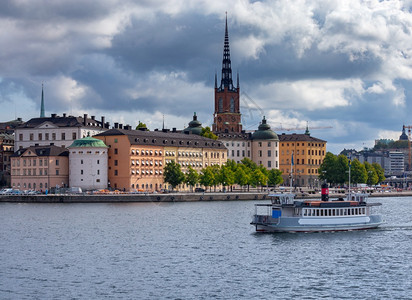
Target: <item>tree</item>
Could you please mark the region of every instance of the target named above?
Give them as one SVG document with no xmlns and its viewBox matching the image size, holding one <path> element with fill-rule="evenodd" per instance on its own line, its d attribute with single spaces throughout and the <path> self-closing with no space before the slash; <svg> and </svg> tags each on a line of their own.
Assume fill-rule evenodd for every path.
<svg viewBox="0 0 412 300">
<path fill-rule="evenodd" d="M 283 181 L 282 172 L 278 169 L 271 169 L 268 173 L 268 184 L 272 186 L 275 186 L 280 184 L 284 182 Z"/>
<path fill-rule="evenodd" d="M 364 164 L 367 174 L 367 179 L 366 183 L 370 186 L 376 185 L 378 183 L 379 179 L 379 178 L 375 169 L 371 164 L 366 161 L 365 160 Z"/>
<path fill-rule="evenodd" d="M 145 131 L 149 131 L 149 130 L 146 125 L 147 124 L 143 123 L 139 120 L 139 124 L 136 126 L 136 130 L 141 130 L 145 129 Z"/>
<path fill-rule="evenodd" d="M 375 162 L 376 163 L 372 163 L 372 166 L 375 170 L 377 174 L 378 178 L 378 183 L 380 183 L 384 181 L 386 179 L 384 175 L 384 169 L 379 164 Z"/>
<path fill-rule="evenodd" d="M 323 161 L 319 168 L 318 172 L 319 174 L 318 176 L 320 180 L 324 180 L 332 184 L 336 183 L 336 178 L 335 171 L 337 163 L 337 156 L 330 152 L 327 152 Z"/>
<path fill-rule="evenodd" d="M 202 128 L 202 132 L 200 134 L 201 136 L 212 139 L 216 140 L 218 139 L 218 135 L 217 137 L 211 130 L 209 126 Z"/>
<path fill-rule="evenodd" d="M 253 172 L 251 178 L 253 188 L 254 187 L 267 185 L 268 177 L 262 172 L 260 168 L 256 168 Z"/>
<path fill-rule="evenodd" d="M 168 183 L 172 186 L 172 190 L 178 185 L 184 182 L 185 178 L 185 176 L 181 170 L 180 165 L 176 163 L 176 162 L 172 160 L 172 161 L 166 164 L 164 168 L 164 172 L 163 176 L 164 178 L 164 182 Z"/>
<path fill-rule="evenodd" d="M 205 168 L 203 168 L 199 177 L 199 181 L 201 185 L 205 186 L 206 188 L 212 186 L 214 181 L 214 174 L 209 166 Z"/>
<path fill-rule="evenodd" d="M 220 168 L 220 170 L 219 183 L 223 185 L 224 186 L 232 186 L 235 182 L 235 175 L 230 166 L 225 165 Z"/>
<path fill-rule="evenodd" d="M 214 175 L 213 177 L 212 184 L 214 187 L 214 191 L 216 191 L 216 186 L 220 184 L 222 182 L 220 170 L 220 166 L 216 164 L 214 165 L 209 167 L 211 171 Z"/>
<path fill-rule="evenodd" d="M 360 161 L 356 159 L 352 161 L 351 166 L 351 183 L 355 184 L 360 183 L 366 183 L 367 179 L 367 172 L 364 165 L 363 164 L 359 162 Z"/>
<path fill-rule="evenodd" d="M 245 157 L 245 159 L 244 157 L 241 161 L 241 163 L 244 165 L 252 171 L 253 171 L 257 168 L 257 164 L 250 159 Z"/>
<path fill-rule="evenodd" d="M 236 169 L 235 174 L 234 172 L 235 183 L 240 185 L 242 187 L 246 185 L 247 185 L 250 180 L 250 173 L 245 165 L 241 164 L 239 164 Z"/>
<path fill-rule="evenodd" d="M 199 175 L 196 170 L 195 170 L 190 166 L 189 165 L 187 175 L 186 173 L 184 182 L 190 186 L 193 192 L 193 187 L 198 183 L 199 179 Z"/>
</svg>

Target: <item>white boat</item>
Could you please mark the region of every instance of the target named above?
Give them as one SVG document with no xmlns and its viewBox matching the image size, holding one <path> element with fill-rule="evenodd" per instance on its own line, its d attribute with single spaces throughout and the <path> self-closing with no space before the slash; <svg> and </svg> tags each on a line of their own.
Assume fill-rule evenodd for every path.
<svg viewBox="0 0 412 300">
<path fill-rule="evenodd" d="M 347 199 L 327 200 L 328 201 L 314 200 L 295 200 L 295 195 L 291 193 L 274 194 L 268 195 L 271 199 L 271 204 L 255 204 L 255 212 L 252 222 L 258 232 L 313 232 L 336 231 L 361 230 L 376 228 L 382 224 L 382 217 L 378 214 L 374 214 L 374 207 L 381 205 L 381 203 L 367 203 L 368 194 L 362 193 L 354 193 L 349 192 Z"/>
</svg>

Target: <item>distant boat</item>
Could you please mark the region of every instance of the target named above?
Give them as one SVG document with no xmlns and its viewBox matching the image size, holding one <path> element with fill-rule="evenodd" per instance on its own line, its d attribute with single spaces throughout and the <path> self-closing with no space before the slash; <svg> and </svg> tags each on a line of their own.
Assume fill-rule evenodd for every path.
<svg viewBox="0 0 412 300">
<path fill-rule="evenodd" d="M 336 231 L 361 230 L 376 228 L 382 224 L 382 217 L 378 214 L 374 214 L 374 207 L 382 205 L 379 203 L 367 203 L 368 194 L 349 192 L 346 199 L 341 198 L 336 200 L 322 199 L 326 201 L 314 200 L 295 200 L 295 195 L 291 193 L 268 195 L 271 199 L 271 204 L 255 204 L 255 212 L 251 224 L 255 226 L 257 232 L 313 232 Z"/>
</svg>

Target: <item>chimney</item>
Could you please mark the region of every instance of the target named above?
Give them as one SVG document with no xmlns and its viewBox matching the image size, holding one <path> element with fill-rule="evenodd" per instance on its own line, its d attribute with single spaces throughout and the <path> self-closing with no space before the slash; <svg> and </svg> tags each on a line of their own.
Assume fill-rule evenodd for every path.
<svg viewBox="0 0 412 300">
<path fill-rule="evenodd" d="M 18 117 L 20 118 L 17 118 L 17 121 L 22 121 L 22 118 Z"/>
<path fill-rule="evenodd" d="M 172 132 L 177 132 L 176 128 L 172 128 Z"/>
<path fill-rule="evenodd" d="M 66 117 L 66 113 L 63 113 L 63 117 L 65 118 Z"/>
<path fill-rule="evenodd" d="M 55 114 L 51 114 L 52 119 L 53 118 L 56 118 L 56 114 L 54 113 Z"/>
<path fill-rule="evenodd" d="M 104 127 L 105 123 L 105 118 L 103 115 L 101 118 L 101 127 L 104 128 L 105 126 Z"/>
<path fill-rule="evenodd" d="M 95 116 L 91 116 L 91 119 L 94 120 L 95 120 Z"/>
<path fill-rule="evenodd" d="M 119 129 L 123 129 L 123 124 L 119 123 Z"/>
<path fill-rule="evenodd" d="M 109 129 L 110 127 L 110 122 L 106 122 L 105 124 L 105 128 Z"/>
<path fill-rule="evenodd" d="M 89 115 L 85 114 L 84 115 L 84 123 L 83 121 L 85 127 L 86 125 L 87 127 L 87 116 Z"/>
<path fill-rule="evenodd" d="M 116 128 L 116 130 L 119 126 L 119 125 L 116 121 L 114 124 L 114 128 Z"/>
</svg>

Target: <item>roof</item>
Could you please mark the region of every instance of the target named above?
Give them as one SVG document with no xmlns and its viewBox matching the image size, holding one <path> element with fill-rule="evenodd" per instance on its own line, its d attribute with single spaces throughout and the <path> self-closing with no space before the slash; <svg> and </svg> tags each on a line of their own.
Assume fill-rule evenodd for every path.
<svg viewBox="0 0 412 300">
<path fill-rule="evenodd" d="M 148 145 L 168 147 L 179 147 L 202 148 L 226 149 L 222 142 L 207 138 L 199 135 L 193 134 L 188 134 L 175 132 L 165 131 L 147 131 L 135 130 L 113 129 L 95 135 L 95 137 L 106 136 L 113 136 L 126 135 L 132 145 Z"/>
<path fill-rule="evenodd" d="M 306 134 L 300 134 L 292 133 L 294 134 L 289 134 L 281 133 L 283 134 L 279 135 L 279 141 L 296 141 L 303 142 L 326 142 L 327 141 L 319 139 Z"/>
<path fill-rule="evenodd" d="M 47 117 L 33 118 L 21 125 L 17 126 L 18 129 L 31 128 L 35 128 L 44 123 L 49 122 L 59 127 L 83 127 L 98 128 L 102 128 L 102 122 L 96 120 L 92 118 L 87 118 L 86 114 L 86 123 L 84 117 L 65 116 L 65 113 L 63 116 L 59 116 L 53 113 L 51 117 Z"/>
<path fill-rule="evenodd" d="M 89 148 L 108 148 L 108 146 L 106 146 L 102 140 L 91 137 L 83 137 L 85 138 L 75 140 L 68 148 L 88 147 Z"/>
<path fill-rule="evenodd" d="M 68 156 L 69 152 L 66 148 L 60 147 L 54 145 L 50 145 L 48 146 L 33 146 L 17 150 L 11 157 L 19 157 L 23 155 L 27 151 L 31 151 L 37 155 L 38 156 Z"/>
<path fill-rule="evenodd" d="M 255 131 L 252 135 L 252 139 L 255 140 L 279 140 L 278 135 L 273 131 L 271 129 L 269 124 L 267 124 L 265 117 L 263 117 L 262 122 L 259 126 L 257 131 Z"/>
<path fill-rule="evenodd" d="M 189 127 L 188 127 L 183 130 L 183 132 L 190 132 L 193 134 L 195 134 L 200 135 L 202 132 L 202 125 L 197 119 L 196 113 L 194 113 L 193 119 L 190 123 L 189 121 Z"/>
</svg>

